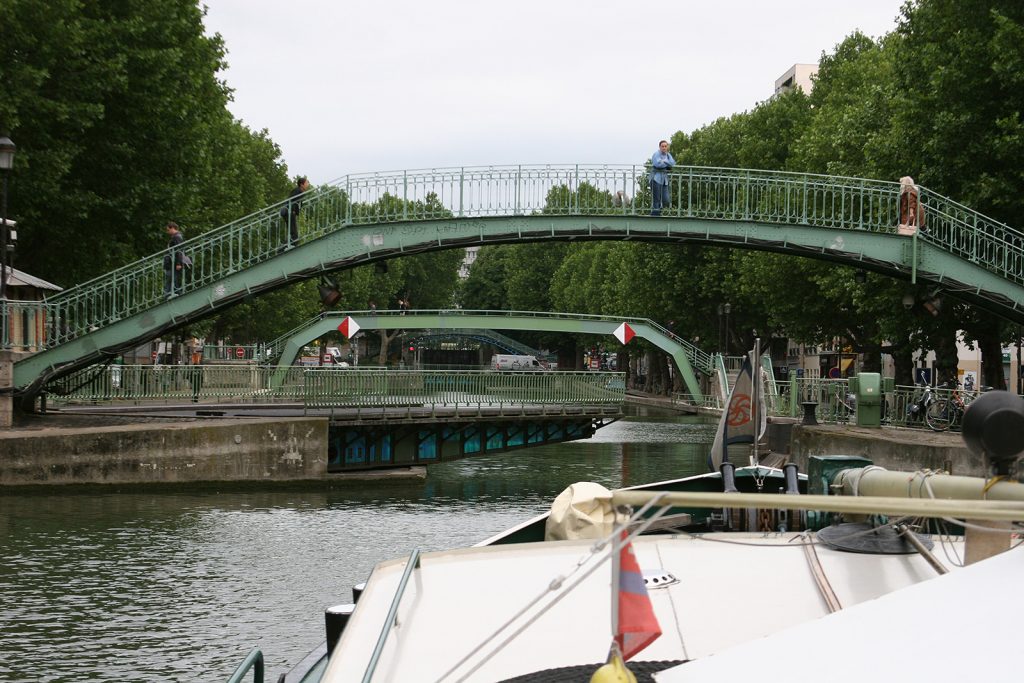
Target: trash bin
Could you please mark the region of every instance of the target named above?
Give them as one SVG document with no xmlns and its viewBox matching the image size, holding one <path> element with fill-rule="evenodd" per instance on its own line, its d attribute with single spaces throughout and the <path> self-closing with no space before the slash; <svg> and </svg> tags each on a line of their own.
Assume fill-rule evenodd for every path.
<svg viewBox="0 0 1024 683">
<path fill-rule="evenodd" d="M 876 427 L 881 427 L 881 410 L 882 402 L 881 375 L 877 373 L 860 373 L 857 377 L 855 393 L 856 399 L 856 422 L 857 426 Z"/>
</svg>

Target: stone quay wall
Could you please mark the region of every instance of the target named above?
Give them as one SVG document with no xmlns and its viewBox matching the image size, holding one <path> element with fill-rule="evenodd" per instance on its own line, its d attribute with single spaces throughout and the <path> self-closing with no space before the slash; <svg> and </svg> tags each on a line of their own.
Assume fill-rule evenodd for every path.
<svg viewBox="0 0 1024 683">
<path fill-rule="evenodd" d="M 185 422 L 11 431 L 0 431 L 0 485 L 9 487 L 78 484 L 161 484 L 203 482 L 253 482 L 311 480 L 324 478 L 327 474 L 328 422 L 327 418 L 258 418 L 239 420 L 209 420 Z"/>
</svg>

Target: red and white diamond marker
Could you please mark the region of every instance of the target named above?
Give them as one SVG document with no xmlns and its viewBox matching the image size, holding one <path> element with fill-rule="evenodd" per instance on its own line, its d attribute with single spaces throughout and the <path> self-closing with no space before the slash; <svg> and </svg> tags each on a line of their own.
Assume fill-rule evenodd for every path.
<svg viewBox="0 0 1024 683">
<path fill-rule="evenodd" d="M 351 338 L 361 329 L 357 322 L 350 316 L 347 316 L 337 328 L 346 338 Z"/>
<path fill-rule="evenodd" d="M 622 344 L 628 344 L 635 335 L 634 330 L 626 323 L 622 323 L 613 333 L 617 340 Z"/>
</svg>

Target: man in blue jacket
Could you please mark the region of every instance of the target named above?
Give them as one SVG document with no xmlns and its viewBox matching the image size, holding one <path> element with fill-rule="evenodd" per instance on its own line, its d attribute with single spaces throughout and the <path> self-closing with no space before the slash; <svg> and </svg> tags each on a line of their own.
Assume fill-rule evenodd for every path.
<svg viewBox="0 0 1024 683">
<path fill-rule="evenodd" d="M 654 153 L 651 160 L 652 166 L 651 186 L 652 192 L 652 207 L 651 216 L 660 216 L 663 207 L 667 207 L 670 202 L 670 197 L 668 173 L 675 164 L 675 160 L 668 151 L 669 143 L 662 139 L 659 143 L 659 150 Z"/>
</svg>

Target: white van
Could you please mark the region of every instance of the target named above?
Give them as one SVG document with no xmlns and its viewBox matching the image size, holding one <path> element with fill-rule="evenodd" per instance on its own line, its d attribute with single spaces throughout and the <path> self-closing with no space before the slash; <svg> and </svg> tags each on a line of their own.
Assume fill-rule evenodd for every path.
<svg viewBox="0 0 1024 683">
<path fill-rule="evenodd" d="M 491 360 L 491 369 L 499 371 L 540 371 L 545 370 L 536 357 L 532 355 L 500 354 L 494 354 Z"/>
</svg>

